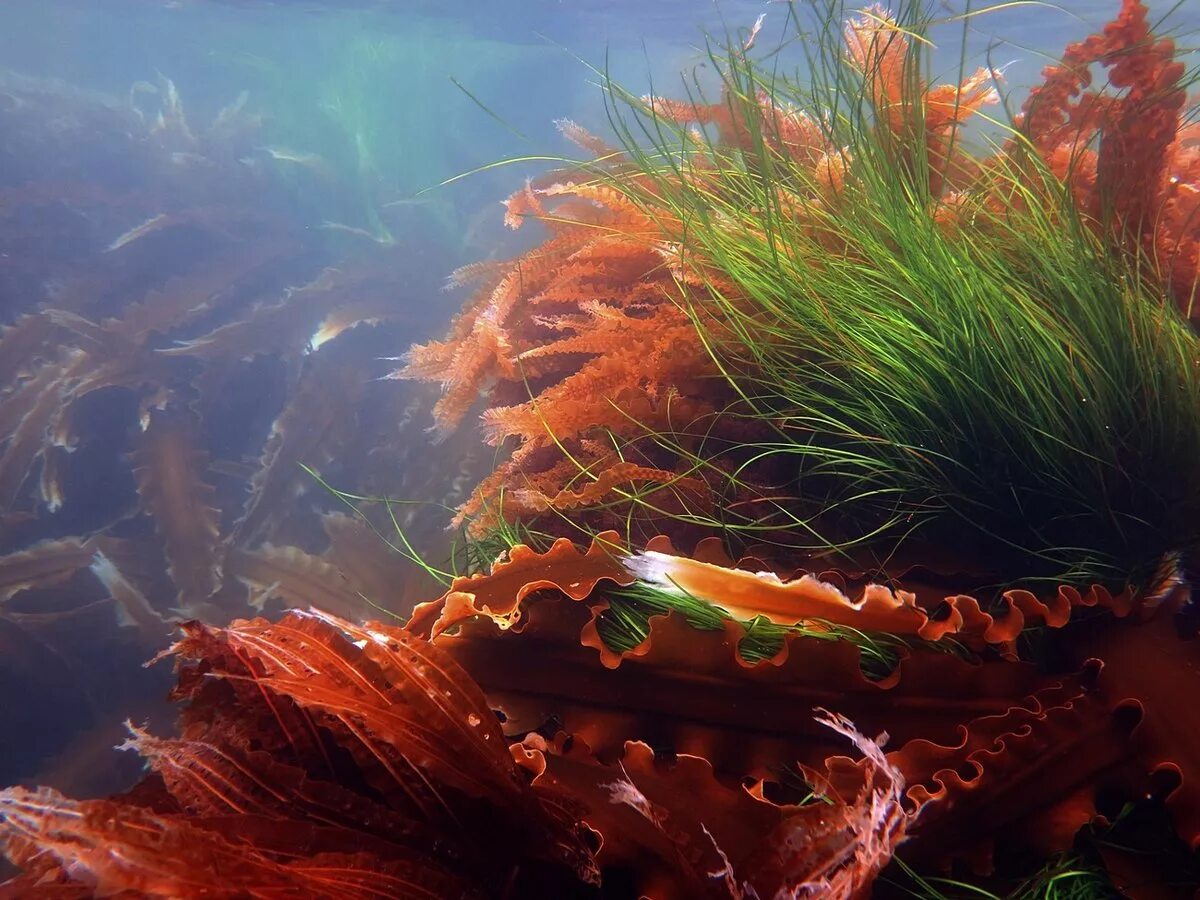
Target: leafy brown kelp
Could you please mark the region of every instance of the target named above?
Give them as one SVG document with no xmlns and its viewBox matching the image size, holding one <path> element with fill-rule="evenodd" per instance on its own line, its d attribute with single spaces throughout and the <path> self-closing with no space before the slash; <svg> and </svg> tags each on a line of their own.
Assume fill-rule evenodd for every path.
<svg viewBox="0 0 1200 900">
<path fill-rule="evenodd" d="M 335 566 L 294 546 L 277 547 L 266 544 L 253 550 L 231 547 L 226 558 L 225 573 L 250 588 L 250 603 L 260 610 L 270 598 L 279 598 L 287 607 L 306 608 L 316 605 L 342 616 L 354 618 L 362 617 L 371 609 L 363 596 Z"/>
<path fill-rule="evenodd" d="M 259 461 L 259 467 L 250 484 L 251 494 L 231 534 L 231 541 L 242 546 L 252 546 L 269 536 L 268 530 L 272 517 L 290 500 L 297 482 L 306 477 L 303 466 L 320 470 L 353 435 L 356 402 L 361 395 L 367 377 L 362 368 L 336 356 L 337 346 L 329 346 L 308 357 L 293 395 L 272 424 Z"/>
<path fill-rule="evenodd" d="M 6 439 L 0 459 L 0 508 L 10 511 L 14 508 L 36 462 L 44 449 L 45 436 L 55 418 L 60 415 L 71 386 L 69 375 L 84 353 L 67 350 L 60 355 L 61 362 L 43 364 L 5 400 L 0 415 L 10 420 L 4 432 Z"/>
<path fill-rule="evenodd" d="M 121 316 L 108 324 L 113 331 L 141 342 L 153 334 L 177 331 L 191 321 L 212 312 L 221 305 L 219 301 L 229 302 L 238 296 L 230 287 L 296 250 L 282 239 L 274 238 L 222 252 L 201 270 L 173 277 L 160 287 L 149 291 L 144 298 L 130 305 Z M 210 213 L 220 222 L 219 214 Z"/>
<path fill-rule="evenodd" d="M 414 577 L 411 564 L 383 542 L 367 521 L 340 513 L 327 513 L 322 518 L 322 527 L 329 539 L 329 546 L 322 557 L 357 594 L 368 599 L 375 606 L 390 610 L 410 610 L 413 604 L 401 601 L 419 583 Z M 422 597 L 429 597 L 428 588 Z"/>
<path fill-rule="evenodd" d="M 143 444 L 134 458 L 134 474 L 143 504 L 154 520 L 164 543 L 164 550 L 169 565 L 168 572 L 179 589 L 178 609 L 186 610 L 208 599 L 219 584 L 220 567 L 218 553 L 219 513 L 212 505 L 213 489 L 204 479 L 207 462 L 206 456 L 194 449 L 194 424 L 178 415 L 155 411 L 143 435 Z"/>
<path fill-rule="evenodd" d="M 173 615 L 199 616 L 218 623 L 271 596 L 276 602 L 325 600 L 334 610 L 357 616 L 369 608 L 362 598 L 402 605 L 414 580 L 394 561 L 379 577 L 348 581 L 321 558 L 330 543 L 321 515 L 340 501 L 318 489 L 297 502 L 310 477 L 300 465 L 323 466 L 360 431 L 363 453 L 332 468 L 341 486 L 395 497 L 408 477 L 436 497 L 450 492 L 458 465 L 412 453 L 401 472 L 382 463 L 415 441 L 379 412 L 415 400 L 391 382 L 365 385 L 388 371 L 378 359 L 420 318 L 401 284 L 416 290 L 422 279 L 398 277 L 415 264 L 382 246 L 345 255 L 331 245 L 277 174 L 254 161 L 256 119 L 243 96 L 207 127 L 185 115 L 180 94 L 168 79 L 136 87 L 128 99 L 79 91 L 68 85 L 0 73 L 0 154 L 6 161 L 0 176 L 0 293 L 10 299 L 0 335 L 0 553 L 10 575 L 2 609 L 5 642 L 20 634 L 58 659 L 52 668 L 36 653 L 6 652 L 0 671 L 0 705 L 11 707 L 18 696 L 62 708 L 63 727 L 18 740 L 19 710 L 5 720 L 18 750 L 0 760 L 6 779 L 31 777 L 77 725 L 63 693 L 100 718 L 138 689 L 132 677 L 151 645 L 165 644 Z M 437 502 L 420 507 L 411 524 L 435 553 L 446 540 Z"/>
<path fill-rule="evenodd" d="M 165 355 L 190 357 L 209 360 L 240 360 L 260 356 L 296 357 L 310 350 L 314 350 L 360 322 L 392 318 L 399 315 L 389 268 L 380 260 L 370 264 L 363 264 L 349 270 L 324 269 L 312 282 L 299 287 L 286 289 L 282 298 L 272 298 L 272 302 L 258 304 L 243 318 L 220 326 L 209 332 L 161 351 Z"/>
<path fill-rule="evenodd" d="M 137 628 L 145 642 L 152 646 L 159 644 L 168 631 L 164 618 L 151 604 L 139 587 L 128 579 L 103 552 L 97 552 L 93 559 L 90 569 L 112 598 L 120 624 Z"/>
<path fill-rule="evenodd" d="M 42 542 L 27 549 L 0 557 L 0 598 L 7 600 L 19 592 L 34 587 L 47 587 L 70 578 L 73 573 L 89 566 L 96 551 L 94 547 L 73 538 Z"/>
</svg>

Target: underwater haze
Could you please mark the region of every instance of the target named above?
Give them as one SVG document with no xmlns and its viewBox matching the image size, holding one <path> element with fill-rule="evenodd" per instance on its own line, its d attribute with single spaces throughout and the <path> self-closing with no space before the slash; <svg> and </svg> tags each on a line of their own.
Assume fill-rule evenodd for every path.
<svg viewBox="0 0 1200 900">
<path fill-rule="evenodd" d="M 765 66 L 804 72 L 812 3 L 746 0 L 6 0 L 0 4 L 0 511 L 0 786 L 37 783 L 83 798 L 127 790 L 144 769 L 136 753 L 112 751 L 129 735 L 125 720 L 165 735 L 175 728 L 171 662 L 142 667 L 171 644 L 183 619 L 215 624 L 316 606 L 349 621 L 407 618 L 416 604 L 443 594 L 439 568 L 461 548 L 449 523 L 501 458 L 469 417 L 459 429 L 435 425 L 439 386 L 399 374 L 410 346 L 442 340 L 469 293 L 449 277 L 461 267 L 510 260 L 546 239 L 538 223 L 515 229 L 512 192 L 584 151 L 569 141 L 572 122 L 613 141 L 611 80 L 636 96 L 719 97 L 724 43 L 764 51 Z M 995 118 L 1014 113 L 1068 44 L 1100 31 L 1120 9 L 1120 0 L 972 4 L 946 0 L 934 8 L 930 70 L 937 84 L 986 66 L 1003 75 Z M 1197 65 L 1200 0 L 1148 4 L 1190 68 Z M 504 382 L 497 408 L 530 399 Z M 1001 713 L 1006 702 L 989 697 L 976 712 Z M 479 372 L 472 399 L 498 379 Z M 539 391 L 548 371 L 532 374 L 527 389 Z"/>
<path fill-rule="evenodd" d="M 165 77 L 175 85 L 190 117 L 203 123 L 246 91 L 247 110 L 262 120 L 239 165 L 271 169 L 274 177 L 295 183 L 299 202 L 317 206 L 313 212 L 394 240 L 413 240 L 420 252 L 445 247 L 455 264 L 494 252 L 496 220 L 485 212 L 531 169 L 500 169 L 427 194 L 443 180 L 510 157 L 551 154 L 564 148 L 553 127 L 558 118 L 601 124 L 606 118 L 594 66 L 636 91 L 673 93 L 698 68 L 702 83 L 714 84 L 703 40 L 748 30 L 763 12 L 763 44 L 788 31 L 788 4 L 776 2 L 558 2 L 547 0 L 488 3 L 392 2 L 328 3 L 116 0 L 99 3 L 13 0 L 0 8 L 0 66 L 16 75 L 55 80 L 152 110 L 154 94 L 138 90 Z M 968 64 L 1002 66 L 1016 99 L 1067 43 L 1091 32 L 1112 10 L 1107 0 L 1073 0 L 1054 10 L 1022 3 L 977 16 L 970 24 Z M 958 68 L 959 25 L 945 26 L 946 47 L 938 62 L 946 72 Z M 1184 2 L 1171 18 L 1171 28 L 1185 34 L 1196 26 L 1200 12 Z M 271 147 L 300 154 L 312 164 L 271 156 Z"/>
</svg>

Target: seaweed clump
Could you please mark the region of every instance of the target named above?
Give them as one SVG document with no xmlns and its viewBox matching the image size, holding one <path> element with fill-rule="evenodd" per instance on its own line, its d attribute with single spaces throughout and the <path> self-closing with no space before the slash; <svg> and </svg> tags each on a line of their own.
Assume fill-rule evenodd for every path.
<svg viewBox="0 0 1200 900">
<path fill-rule="evenodd" d="M 446 383 L 438 421 L 451 427 L 482 386 L 498 381 L 483 420 L 493 442 L 515 441 L 514 454 L 460 511 L 484 531 L 497 517 L 615 507 L 614 516 L 661 518 L 861 564 L 882 566 L 907 544 L 938 548 L 1001 583 L 1148 585 L 1166 556 L 1196 549 L 1200 485 L 1190 461 L 1200 447 L 1200 382 L 1187 313 L 1196 287 L 1194 227 L 1187 227 L 1197 151 L 1185 107 L 1185 71 L 1168 42 L 1148 39 L 1144 11 L 1128 6 L 1102 37 L 1070 49 L 992 152 L 972 151 L 965 125 L 998 96 L 996 73 L 981 69 L 954 85 L 927 85 L 918 33 L 929 27 L 914 7 L 902 22 L 878 9 L 846 26 L 844 53 L 815 53 L 807 85 L 758 69 L 738 47 L 722 58 L 720 99 L 641 100 L 608 86 L 622 150 L 601 151 L 596 162 L 528 186 L 509 208 L 550 221 L 555 237 L 493 276 L 446 341 L 413 349 L 406 374 Z M 1084 62 L 1110 67 L 1117 92 L 1081 91 Z"/>
</svg>

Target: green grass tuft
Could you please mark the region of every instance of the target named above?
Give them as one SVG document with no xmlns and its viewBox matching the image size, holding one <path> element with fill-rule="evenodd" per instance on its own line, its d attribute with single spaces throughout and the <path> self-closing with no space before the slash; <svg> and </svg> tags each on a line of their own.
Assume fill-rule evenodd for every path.
<svg viewBox="0 0 1200 900">
<path fill-rule="evenodd" d="M 665 119 L 609 81 L 612 123 L 641 180 L 597 170 L 651 210 L 664 207 L 685 224 L 682 246 L 736 288 L 731 293 L 711 279 L 708 300 L 693 307 L 703 340 L 765 435 L 760 444 L 701 448 L 692 462 L 737 496 L 744 471 L 729 460 L 752 459 L 792 473 L 768 516 L 721 519 L 726 534 L 767 535 L 800 548 L 887 559 L 908 540 L 937 545 L 993 572 L 1002 583 L 1147 584 L 1166 554 L 1200 546 L 1200 386 L 1196 339 L 1139 258 L 1117 252 L 1083 221 L 1066 190 L 1035 163 L 995 167 L 992 183 L 1010 200 L 999 213 L 977 198 L 966 197 L 961 228 L 949 232 L 934 221 L 939 206 L 920 139 L 902 145 L 879 129 L 861 77 L 841 60 L 841 5 L 830 7 L 813 34 L 805 82 L 753 64 L 739 49 L 712 52 L 730 107 L 748 123 L 748 141 L 733 149 Z M 851 169 L 839 203 L 811 207 L 812 219 L 802 224 L 782 214 L 779 197 L 808 198 L 819 192 L 813 174 L 770 146 L 755 111 L 761 93 L 808 111 L 822 122 L 832 145 L 845 148 Z M 904 81 L 910 134 L 923 135 L 920 78 L 929 74 L 921 49 L 931 22 L 919 4 L 908 4 L 898 13 L 914 47 Z"/>
<path fill-rule="evenodd" d="M 897 858 L 896 865 L 903 873 L 906 884 L 897 885 L 904 895 L 922 900 L 1112 900 L 1121 896 L 1099 862 L 1070 853 L 1062 854 L 1047 862 L 1044 867 L 1009 890 L 999 893 L 960 880 L 942 877 L 921 876 Z"/>
<path fill-rule="evenodd" d="M 857 647 L 860 653 L 860 665 L 866 677 L 878 680 L 887 677 L 909 650 L 918 647 L 933 651 L 968 656 L 968 650 L 952 640 L 933 642 L 910 640 L 886 633 L 866 632 L 816 619 L 790 626 L 777 625 L 762 617 L 740 623 L 745 629 L 745 634 L 738 646 L 739 655 L 749 663 L 769 659 L 777 654 L 789 636 L 794 635 L 825 641 L 845 641 Z M 649 618 L 674 611 L 683 615 L 689 626 L 702 631 L 720 630 L 731 617 L 706 601 L 688 594 L 663 590 L 653 585 L 639 582 L 625 588 L 604 591 L 609 607 L 598 619 L 598 632 L 607 646 L 617 652 L 624 652 L 640 644 L 649 634 Z"/>
</svg>

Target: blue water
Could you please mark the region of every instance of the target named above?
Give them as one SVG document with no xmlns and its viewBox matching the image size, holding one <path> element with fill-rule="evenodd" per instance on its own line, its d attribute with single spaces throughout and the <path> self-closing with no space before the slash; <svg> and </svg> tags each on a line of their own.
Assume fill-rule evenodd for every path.
<svg viewBox="0 0 1200 900">
<path fill-rule="evenodd" d="M 436 337 L 463 299 L 438 290 L 449 270 L 468 261 L 510 255 L 527 238 L 504 229 L 499 202 L 546 161 L 497 162 L 574 153 L 553 127 L 564 116 L 604 134 L 606 119 L 600 73 L 607 72 L 635 93 L 679 94 L 684 77 L 713 83 L 704 35 L 743 34 L 765 12 L 760 48 L 772 46 L 788 24 L 788 7 L 778 2 L 653 0 L 369 0 L 319 3 L 308 0 L 5 0 L 0 12 L 0 324 L 63 304 L 95 324 L 116 318 L 208 253 L 221 254 L 262 237 L 256 225 L 204 232 L 162 231 L 122 246 L 121 236 L 160 213 L 185 218 L 203 209 L 206 229 L 224 208 L 260 214 L 289 249 L 279 265 L 235 286 L 236 300 L 146 344 L 149 354 L 230 323 L 312 279 L 324 267 L 381 271 L 403 312 L 394 321 L 346 338 L 354 392 L 356 441 L 342 442 L 329 465 L 344 486 L 450 502 L 486 455 L 427 444 L 419 392 L 380 379 L 410 343 Z M 112 762 L 122 718 L 171 720 L 161 701 L 170 672 L 144 673 L 139 664 L 157 648 L 132 640 L 101 607 L 108 597 L 82 575 L 67 584 L 20 592 L 0 608 L 0 785 L 19 779 L 48 782 L 75 793 L 105 790 L 128 780 L 137 761 Z M 78 449 L 48 448 L 39 466 L 64 465 L 65 502 L 57 509 L 37 494 L 38 467 L 0 520 L 0 556 L 51 539 L 111 532 L 142 552 L 126 572 L 159 610 L 170 610 L 173 594 L 149 523 L 133 489 L 129 455 L 139 446 L 138 406 L 160 402 L 137 383 L 96 395 L 77 411 Z M 195 443 L 215 465 L 206 477 L 217 489 L 223 540 L 231 538 L 261 449 L 312 360 L 298 353 L 229 359 L 217 400 L 205 399 L 190 369 L 167 404 L 189 411 L 206 402 Z M 1095 30 L 1118 6 L 1103 0 L 1067 0 L 1059 8 L 1027 3 L 973 16 L 967 23 L 967 59 L 958 59 L 962 6 L 947 8 L 933 68 L 949 74 L 989 62 L 1004 66 L 1013 105 L 1064 45 Z M 331 505 L 289 483 L 270 522 L 273 542 L 324 553 L 316 512 Z M 146 130 L 166 104 L 173 85 L 192 136 Z M 1200 3 L 1186 2 L 1171 17 L 1171 30 L 1190 46 L 1200 31 Z M 212 126 L 222 110 L 241 102 L 234 130 Z M 30 615 L 75 606 L 86 612 L 47 623 Z M 215 616 L 246 613 L 235 604 L 212 604 Z M 390 434 L 387 453 L 373 454 L 374 434 Z M 417 423 L 395 439 L 398 421 Z"/>
<path fill-rule="evenodd" d="M 637 92 L 678 93 L 683 77 L 708 65 L 703 38 L 747 31 L 760 13 L 766 13 L 760 46 L 772 46 L 790 26 L 787 4 L 760 0 L 645 0 L 520 0 L 291 2 L 260 0 L 9 0 L 0 7 L 0 69 L 59 79 L 119 97 L 160 73 L 176 83 L 189 117 L 202 122 L 246 90 L 249 108 L 264 115 L 260 143 L 320 154 L 349 177 L 349 189 L 371 194 L 365 204 L 408 200 L 444 180 L 509 157 L 572 151 L 554 132 L 553 119 L 567 117 L 603 131 L 605 116 L 595 66 Z M 1057 7 L 1037 3 L 971 6 L 966 66 L 1002 65 L 1015 102 L 1065 44 L 1097 29 L 1118 6 L 1113 0 L 1069 0 Z M 530 168 L 493 170 L 412 203 L 389 207 L 387 226 L 397 232 L 456 242 L 463 262 L 489 250 L 485 208 L 508 192 Z M 957 72 L 962 24 L 951 20 L 968 8 L 957 0 L 944 4 L 935 69 L 950 76 Z M 1187 46 L 1200 28 L 1200 4 L 1185 2 L 1176 9 L 1155 3 Z M 795 6 L 801 18 L 810 13 L 808 3 Z"/>
</svg>

